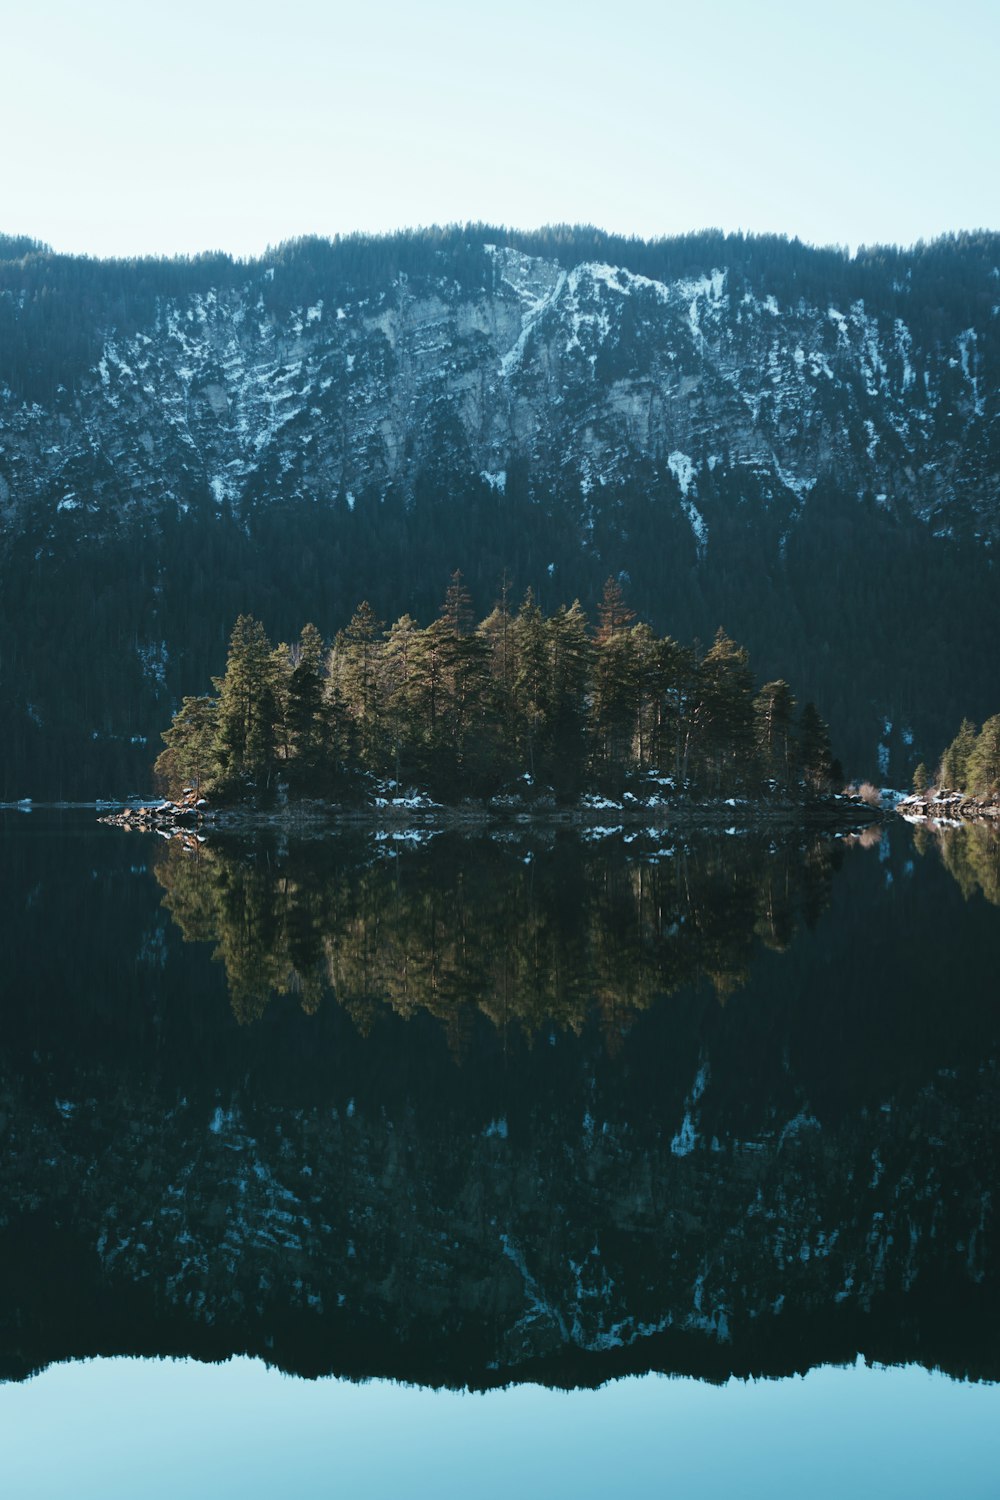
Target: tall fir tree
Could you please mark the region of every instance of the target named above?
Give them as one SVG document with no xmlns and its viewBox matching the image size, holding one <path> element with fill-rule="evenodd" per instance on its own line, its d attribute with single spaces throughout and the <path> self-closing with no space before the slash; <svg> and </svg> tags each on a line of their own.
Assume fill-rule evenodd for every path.
<svg viewBox="0 0 1000 1500">
<path fill-rule="evenodd" d="M 271 793 L 276 762 L 277 666 L 273 650 L 261 622 L 244 613 L 237 620 L 231 636 L 225 674 L 218 682 L 219 696 L 216 742 L 219 782 L 239 794 L 265 798 Z"/>
<path fill-rule="evenodd" d="M 218 729 L 218 700 L 210 696 L 189 696 L 184 698 L 168 729 L 161 734 L 166 746 L 155 761 L 154 774 L 168 796 L 176 797 L 189 786 L 200 795 L 211 790 L 218 771 L 216 744 Z"/>
<path fill-rule="evenodd" d="M 753 734 L 753 681 L 747 652 L 719 628 L 714 641 L 699 667 L 699 692 L 702 714 L 700 725 L 700 745 L 707 781 L 718 793 L 727 787 L 741 784 L 752 756 Z"/>
<path fill-rule="evenodd" d="M 289 779 L 308 785 L 314 783 L 320 774 L 325 750 L 329 745 L 332 730 L 331 717 L 325 695 L 324 645 L 319 631 L 313 624 L 306 624 L 302 629 L 288 680 L 286 717 L 290 754 Z M 339 759 L 335 754 L 330 759 Z"/>
<path fill-rule="evenodd" d="M 799 772 L 806 785 L 816 791 L 825 791 L 829 788 L 831 771 L 831 745 L 829 729 L 812 702 L 806 702 L 801 712 L 798 729 L 798 758 Z"/>
<path fill-rule="evenodd" d="M 787 682 L 779 679 L 765 684 L 755 696 L 753 703 L 755 740 L 763 774 L 786 785 L 790 780 L 792 772 L 795 699 Z"/>
<path fill-rule="evenodd" d="M 337 636 L 331 656 L 331 671 L 348 715 L 351 733 L 350 754 L 367 770 L 382 770 L 383 732 L 380 670 L 383 647 L 384 626 L 369 603 L 364 600 L 356 609 L 346 629 Z"/>
<path fill-rule="evenodd" d="M 951 790 L 965 790 L 967 782 L 969 760 L 976 742 L 976 727 L 967 717 L 962 722 L 956 735 L 943 754 L 938 770 L 937 783 L 943 788 Z"/>
<path fill-rule="evenodd" d="M 966 789 L 974 796 L 980 799 L 993 799 L 1000 795 L 1000 715 L 995 715 L 985 720 L 968 757 L 966 775 Z"/>
</svg>

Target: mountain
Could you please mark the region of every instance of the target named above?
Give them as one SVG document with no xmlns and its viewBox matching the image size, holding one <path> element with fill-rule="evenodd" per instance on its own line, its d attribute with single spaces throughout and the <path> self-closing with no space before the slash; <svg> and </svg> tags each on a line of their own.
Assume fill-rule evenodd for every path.
<svg viewBox="0 0 1000 1500">
<path fill-rule="evenodd" d="M 920 757 L 933 758 L 956 719 L 995 711 L 1000 683 L 988 622 L 997 604 L 1000 234 L 961 235 L 909 250 L 819 251 L 775 237 L 700 235 L 651 243 L 561 227 L 524 235 L 480 226 L 371 238 L 296 241 L 250 263 L 219 255 L 176 261 L 100 262 L 54 254 L 29 240 L 0 238 L 0 705 L 5 722 L 0 797 L 125 790 L 122 780 L 143 780 L 173 703 L 221 669 L 227 630 L 241 608 L 260 614 L 273 635 L 294 633 L 308 617 L 330 636 L 366 595 L 383 616 L 435 613 L 451 571 L 460 567 L 485 612 L 505 573 L 551 606 L 576 594 L 591 608 L 607 575 L 621 575 L 632 604 L 658 628 L 709 640 L 720 623 L 749 645 L 760 676 L 783 674 L 821 705 L 850 769 L 902 780 Z"/>
</svg>

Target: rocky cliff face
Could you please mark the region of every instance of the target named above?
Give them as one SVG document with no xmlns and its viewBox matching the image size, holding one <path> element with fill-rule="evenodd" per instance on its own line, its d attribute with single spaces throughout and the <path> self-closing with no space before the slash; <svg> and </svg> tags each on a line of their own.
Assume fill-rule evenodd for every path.
<svg viewBox="0 0 1000 1500">
<path fill-rule="evenodd" d="M 988 536 L 997 533 L 997 306 L 976 326 L 943 326 L 929 339 L 923 305 L 914 321 L 874 314 L 863 301 L 776 295 L 720 262 L 699 275 L 660 281 L 598 261 L 570 264 L 487 243 L 478 252 L 474 284 L 457 283 L 443 254 L 438 276 L 397 276 L 362 298 L 345 286 L 278 314 L 265 301 L 272 267 L 251 266 L 240 283 L 159 299 L 154 316 L 126 337 L 107 327 L 95 365 L 46 404 L 21 404 L 8 389 L 3 403 L 0 496 L 8 528 L 81 510 L 101 527 L 134 508 L 187 507 L 202 496 L 233 510 L 294 497 L 350 507 L 362 493 L 398 486 L 410 497 L 427 470 L 457 486 L 479 481 L 501 491 L 518 467 L 538 498 L 559 499 L 585 535 L 595 510 L 621 485 L 661 483 L 687 522 L 699 553 L 710 545 L 710 528 L 698 500 L 727 477 L 740 499 L 762 498 L 794 517 L 824 476 L 849 493 L 868 491 L 886 508 L 905 507 L 944 530 L 971 525 Z"/>
</svg>

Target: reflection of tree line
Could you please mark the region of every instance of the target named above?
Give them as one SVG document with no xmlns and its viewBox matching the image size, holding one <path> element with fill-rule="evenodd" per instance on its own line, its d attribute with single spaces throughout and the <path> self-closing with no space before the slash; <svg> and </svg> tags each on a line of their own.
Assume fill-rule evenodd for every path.
<svg viewBox="0 0 1000 1500">
<path fill-rule="evenodd" d="M 914 847 L 921 856 L 932 846 L 936 848 L 945 867 L 957 883 L 966 899 L 980 892 L 992 905 L 1000 906 L 1000 830 L 987 823 L 965 823 L 959 827 L 917 825 L 914 829 Z"/>
<path fill-rule="evenodd" d="M 430 848 L 385 860 L 366 856 L 345 862 L 343 850 L 303 846 L 273 865 L 262 851 L 246 857 L 203 846 L 193 852 L 171 842 L 156 868 L 166 907 L 187 941 L 211 941 L 225 966 L 233 1012 L 242 1023 L 260 1019 L 273 995 L 293 995 L 307 1013 L 314 1013 L 329 993 L 365 1035 L 387 1009 L 406 1019 L 424 1011 L 440 1020 L 458 1053 L 478 1011 L 502 1031 L 514 1023 L 530 1037 L 551 1026 L 580 1032 L 596 1009 L 611 1048 L 635 1015 L 678 987 L 707 977 L 722 1001 L 745 981 L 757 939 L 780 951 L 788 944 L 800 916 L 811 922 L 826 903 L 835 850 L 819 839 L 804 850 L 720 837 L 702 840 L 655 863 L 626 857 L 624 847 L 591 849 L 568 839 L 532 854 L 444 835 Z"/>
</svg>

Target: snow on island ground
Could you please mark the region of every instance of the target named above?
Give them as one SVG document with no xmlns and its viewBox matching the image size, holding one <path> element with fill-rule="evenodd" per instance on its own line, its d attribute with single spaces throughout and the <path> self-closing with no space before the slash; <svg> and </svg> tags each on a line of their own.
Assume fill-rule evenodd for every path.
<svg viewBox="0 0 1000 1500">
<path fill-rule="evenodd" d="M 627 791 L 619 798 L 588 792 L 572 803 L 560 804 L 551 788 L 539 787 L 527 773 L 512 788 L 488 800 L 466 799 L 456 805 L 437 802 L 422 790 L 379 783 L 372 795 L 346 803 L 280 799 L 268 808 L 232 805 L 213 807 L 191 787 L 176 801 L 165 800 L 122 807 L 101 820 L 127 829 L 202 836 L 211 831 L 249 832 L 265 826 L 314 833 L 340 826 L 362 826 L 386 830 L 390 840 L 400 828 L 435 830 L 544 824 L 576 829 L 588 840 L 621 836 L 629 843 L 642 836 L 662 840 L 665 831 L 678 826 L 734 836 L 774 825 L 843 828 L 879 821 L 891 812 L 891 803 L 876 807 L 845 795 L 794 798 L 782 795 L 701 799 L 673 792 L 673 778 L 654 774 L 637 792 Z"/>
</svg>

